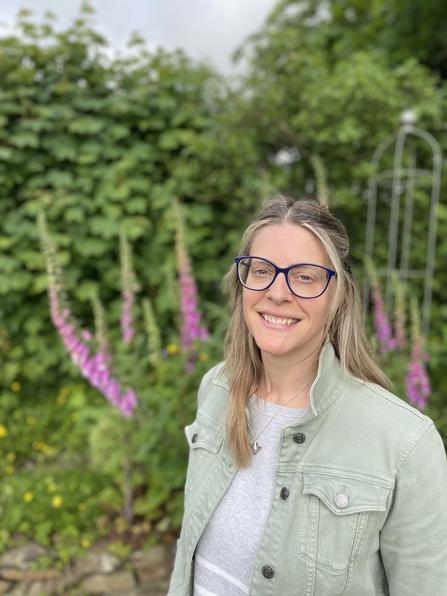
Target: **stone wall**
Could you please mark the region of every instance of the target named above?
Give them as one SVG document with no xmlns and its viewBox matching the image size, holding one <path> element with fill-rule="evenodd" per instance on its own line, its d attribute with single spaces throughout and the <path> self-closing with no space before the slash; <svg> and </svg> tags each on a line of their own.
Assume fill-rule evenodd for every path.
<svg viewBox="0 0 447 596">
<path fill-rule="evenodd" d="M 71 562 L 63 571 L 54 568 L 42 569 L 36 568 L 36 561 L 42 556 L 55 558 L 55 553 L 33 542 L 29 542 L 22 547 L 18 547 L 0 555 L 0 595 L 13 596 L 166 596 L 172 568 L 175 544 L 159 544 L 147 550 L 134 551 L 124 564 L 118 557 L 110 552 L 106 541 L 100 541 L 91 548 L 85 558 Z"/>
</svg>

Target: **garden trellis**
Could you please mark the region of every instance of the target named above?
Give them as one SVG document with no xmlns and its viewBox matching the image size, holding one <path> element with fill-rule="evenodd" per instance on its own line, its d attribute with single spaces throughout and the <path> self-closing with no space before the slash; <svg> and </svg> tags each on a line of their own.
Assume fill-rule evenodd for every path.
<svg viewBox="0 0 447 596">
<path fill-rule="evenodd" d="M 389 209 L 387 257 L 386 267 L 377 267 L 377 275 L 385 279 L 385 301 L 387 312 L 391 313 L 393 305 L 393 281 L 396 274 L 404 287 L 410 279 L 423 279 L 422 330 L 423 337 L 427 340 L 429 335 L 436 243 L 437 216 L 440 188 L 442 157 L 439 145 L 431 134 L 415 126 L 417 119 L 416 114 L 409 109 L 401 113 L 401 125 L 398 130 L 384 139 L 377 147 L 372 159 L 373 174 L 369 181 L 367 223 L 365 246 L 365 260 L 376 260 L 375 231 L 377 223 L 378 200 Z M 415 191 L 426 193 L 429 205 L 426 232 L 426 246 L 424 267 L 412 267 L 411 242 L 414 225 Z M 370 280 L 365 271 L 363 285 L 363 303 L 365 314 L 368 307 L 370 288 Z M 393 165 L 392 169 L 381 169 L 381 165 L 387 160 L 386 151 L 392 149 L 394 143 Z M 431 156 L 427 159 L 427 145 Z"/>
</svg>

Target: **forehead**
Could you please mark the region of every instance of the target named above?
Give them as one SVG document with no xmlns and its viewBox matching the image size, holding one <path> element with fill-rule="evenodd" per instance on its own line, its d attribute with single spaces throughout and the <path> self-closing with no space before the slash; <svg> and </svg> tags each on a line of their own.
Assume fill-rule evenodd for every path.
<svg viewBox="0 0 447 596">
<path fill-rule="evenodd" d="M 301 226 L 289 223 L 278 225 L 269 225 L 262 228 L 255 233 L 251 246 L 250 254 L 269 259 L 279 266 L 285 267 L 298 263 L 312 263 L 332 267 L 331 262 L 322 242 L 313 232 Z"/>
</svg>

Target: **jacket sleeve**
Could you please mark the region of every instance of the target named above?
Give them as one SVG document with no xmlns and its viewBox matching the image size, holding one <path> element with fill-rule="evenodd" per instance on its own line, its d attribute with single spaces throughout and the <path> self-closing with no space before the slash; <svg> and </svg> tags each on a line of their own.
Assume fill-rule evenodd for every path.
<svg viewBox="0 0 447 596">
<path fill-rule="evenodd" d="M 389 515 L 381 533 L 380 548 L 391 596 L 447 596 L 447 468 L 445 451 L 441 438 L 432 423 L 404 460 L 397 473 L 394 496 Z"/>
<path fill-rule="evenodd" d="M 185 527 L 183 525 L 180 537 L 177 543 L 177 547 L 174 568 L 171 577 L 169 589 L 167 596 L 178 596 L 192 593 L 192 586 L 193 578 L 191 564 L 191 558 L 193 554 L 186 552 L 186 544 Z M 207 397 L 210 392 L 210 388 L 216 375 L 217 371 L 223 367 L 223 362 L 206 373 L 201 382 L 198 392 L 198 410 L 202 406 Z M 185 588 L 185 578 L 189 578 L 189 587 L 187 591 Z"/>
</svg>

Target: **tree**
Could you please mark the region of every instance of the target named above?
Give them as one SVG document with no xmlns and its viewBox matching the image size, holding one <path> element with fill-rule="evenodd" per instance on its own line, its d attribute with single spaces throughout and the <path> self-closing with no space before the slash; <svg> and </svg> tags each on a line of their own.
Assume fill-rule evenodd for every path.
<svg viewBox="0 0 447 596">
<path fill-rule="evenodd" d="M 402 39 L 409 23 L 398 20 L 405 3 L 395 2 L 388 3 L 297 1 L 284 0 L 278 4 L 261 30 L 247 41 L 240 51 L 250 58 L 250 68 L 245 81 L 247 98 L 246 120 L 257 133 L 257 143 L 264 168 L 269 168 L 278 191 L 293 195 L 324 199 L 345 224 L 350 238 L 352 263 L 359 277 L 362 272 L 366 222 L 367 182 L 372 173 L 371 159 L 378 143 L 398 128 L 400 112 L 410 108 L 417 112 L 420 127 L 432 132 L 445 151 L 447 144 L 445 132 L 446 86 L 442 79 L 423 63 L 433 59 L 447 38 L 443 33 L 446 24 L 438 12 L 439 22 L 432 33 L 438 44 L 425 53 L 413 53 L 413 40 Z M 441 418 L 445 382 L 440 360 L 445 351 L 447 320 L 447 287 L 445 283 L 444 262 L 447 252 L 446 228 L 447 212 L 445 196 L 441 196 L 439 211 L 439 227 L 430 349 L 434 356 L 430 365 L 434 390 L 433 403 L 438 403 L 434 418 Z M 416 192 L 412 250 L 424 268 L 426 224 L 430 197 L 427 193 Z M 378 212 L 377 243 L 387 247 L 387 225 L 389 214 L 383 203 Z M 432 26 L 431 18 L 420 22 L 420 35 L 427 35 Z M 414 15 L 418 6 L 425 15 L 423 3 L 410 2 L 409 11 Z M 419 157 L 431 168 L 430 155 L 422 153 Z M 421 289 L 413 285 L 412 293 L 419 298 Z M 384 24 L 399 21 L 396 28 Z M 387 157 L 390 168 L 393 157 L 391 153 Z"/>
</svg>

